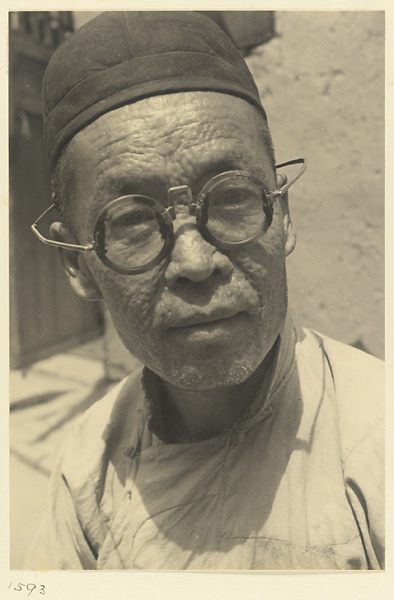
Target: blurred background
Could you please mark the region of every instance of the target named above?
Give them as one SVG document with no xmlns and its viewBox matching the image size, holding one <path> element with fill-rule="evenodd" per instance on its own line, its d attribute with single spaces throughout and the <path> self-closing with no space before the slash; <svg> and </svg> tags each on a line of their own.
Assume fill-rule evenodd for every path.
<svg viewBox="0 0 394 600">
<path fill-rule="evenodd" d="M 304 155 L 308 160 L 308 170 L 291 190 L 290 205 L 298 240 L 296 250 L 288 259 L 289 294 L 291 309 L 298 322 L 382 358 L 384 348 L 384 11 L 227 12 L 205 12 L 217 22 L 240 48 L 257 82 L 275 144 L 277 163 Z M 39 243 L 30 232 L 30 224 L 51 202 L 50 180 L 43 143 L 40 92 L 45 66 L 58 43 L 99 13 L 95 12 L 10 12 L 10 304 L 11 308 L 10 443 L 11 568 L 22 568 L 25 551 L 44 511 L 48 477 L 65 433 L 79 414 L 104 394 L 106 390 L 138 365 L 122 348 L 103 305 L 79 301 L 69 288 L 55 252 Z"/>
</svg>

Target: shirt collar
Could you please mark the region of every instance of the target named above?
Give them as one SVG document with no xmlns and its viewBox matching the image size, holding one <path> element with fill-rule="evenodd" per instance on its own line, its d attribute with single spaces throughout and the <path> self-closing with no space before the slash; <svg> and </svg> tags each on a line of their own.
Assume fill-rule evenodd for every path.
<svg viewBox="0 0 394 600">
<path fill-rule="evenodd" d="M 281 390 L 291 375 L 295 367 L 295 343 L 296 337 L 293 322 L 290 315 L 288 313 L 281 331 L 275 343 L 277 347 L 269 371 L 268 378 L 263 381 L 252 400 L 242 418 L 233 425 L 233 429 L 241 429 L 248 430 L 258 422 L 270 415 L 273 411 L 274 405 L 280 394 Z"/>
<path fill-rule="evenodd" d="M 273 411 L 273 407 L 279 395 L 280 391 L 291 375 L 295 366 L 295 345 L 296 337 L 292 318 L 288 313 L 280 333 L 275 343 L 276 347 L 274 356 L 269 367 L 268 380 L 265 378 L 241 419 L 235 422 L 230 431 L 248 430 L 258 422 L 270 415 Z M 161 431 L 162 415 L 162 404 L 161 400 L 163 392 L 160 378 L 145 366 L 142 375 L 142 385 L 144 393 L 144 414 L 150 430 L 164 441 L 164 437 Z"/>
</svg>

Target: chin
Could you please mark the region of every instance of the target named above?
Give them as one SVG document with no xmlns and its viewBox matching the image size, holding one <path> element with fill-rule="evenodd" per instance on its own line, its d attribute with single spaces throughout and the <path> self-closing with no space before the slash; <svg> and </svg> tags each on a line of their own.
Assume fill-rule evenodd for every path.
<svg viewBox="0 0 394 600">
<path fill-rule="evenodd" d="M 149 367 L 159 376 L 173 385 L 179 388 L 191 391 L 206 391 L 226 387 L 235 386 L 240 384 L 247 380 L 258 367 L 264 358 L 264 356 L 260 357 L 257 353 L 252 356 L 237 357 L 237 359 L 232 361 L 224 360 L 218 360 L 217 356 L 210 361 L 202 361 L 196 360 L 191 364 L 184 363 L 176 365 L 173 364 L 166 369 L 162 368 Z"/>
</svg>

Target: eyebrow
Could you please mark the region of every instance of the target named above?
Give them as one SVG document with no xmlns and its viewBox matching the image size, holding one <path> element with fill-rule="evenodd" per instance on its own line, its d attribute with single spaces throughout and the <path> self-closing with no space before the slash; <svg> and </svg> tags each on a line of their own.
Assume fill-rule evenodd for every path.
<svg viewBox="0 0 394 600">
<path fill-rule="evenodd" d="M 131 171 L 117 176 L 105 178 L 100 187 L 104 196 L 110 195 L 114 197 L 117 197 L 130 194 L 143 194 L 147 188 L 159 186 L 163 186 L 164 184 L 162 179 L 156 175 L 156 176 L 135 175 Z"/>
<path fill-rule="evenodd" d="M 172 185 L 157 174 L 143 174 L 140 168 L 138 173 L 133 173 L 130 168 L 130 172 L 119 173 L 112 176 L 108 174 L 97 180 L 97 191 L 95 195 L 98 201 L 89 211 L 89 218 L 94 219 L 105 205 L 112 200 L 127 195 L 138 194 L 150 196 L 154 195 L 156 200 L 161 201 L 163 205 L 167 205 L 167 189 Z M 246 171 L 260 178 L 264 184 L 268 177 L 267 164 L 256 160 L 254 154 L 247 155 L 244 148 L 240 149 L 235 148 L 225 155 L 213 158 L 203 158 L 196 167 L 193 181 L 181 181 L 179 185 L 188 184 L 194 194 L 198 194 L 204 185 L 214 176 L 227 171 L 241 170 Z M 151 189 L 162 190 L 160 194 L 152 193 Z M 268 165 L 268 170 L 272 168 Z"/>
</svg>

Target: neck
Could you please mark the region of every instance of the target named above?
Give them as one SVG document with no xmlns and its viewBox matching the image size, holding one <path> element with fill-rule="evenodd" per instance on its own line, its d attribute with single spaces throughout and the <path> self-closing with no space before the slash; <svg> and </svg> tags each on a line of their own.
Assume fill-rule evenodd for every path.
<svg viewBox="0 0 394 600">
<path fill-rule="evenodd" d="M 245 412 L 259 388 L 267 392 L 273 365 L 277 344 L 275 344 L 258 368 L 250 377 L 239 385 L 219 388 L 210 390 L 184 390 L 162 380 L 162 384 L 165 392 L 162 409 L 163 419 L 163 426 L 167 440 L 174 443 L 201 441 L 225 433 Z"/>
</svg>

